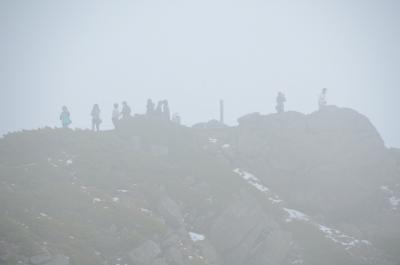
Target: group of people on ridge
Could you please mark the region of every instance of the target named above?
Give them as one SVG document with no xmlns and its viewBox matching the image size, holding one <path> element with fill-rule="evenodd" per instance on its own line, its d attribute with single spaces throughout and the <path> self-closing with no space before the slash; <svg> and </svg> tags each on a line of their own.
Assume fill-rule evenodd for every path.
<svg viewBox="0 0 400 265">
<path fill-rule="evenodd" d="M 176 113 L 171 117 L 168 101 L 166 100 L 160 100 L 156 106 L 152 99 L 148 99 L 146 107 L 146 115 L 150 116 L 159 117 L 166 120 L 179 124 L 181 123 L 180 115 Z M 131 117 L 132 110 L 126 101 L 122 102 L 122 108 L 120 112 L 119 108 L 119 104 L 115 102 L 112 114 L 112 122 L 115 128 L 118 126 L 118 123 L 121 118 L 124 119 Z M 91 112 L 92 120 L 92 131 L 99 131 L 102 121 L 100 117 L 101 112 L 98 104 L 95 104 Z M 282 92 L 278 92 L 276 100 L 276 108 L 277 113 L 281 113 L 285 112 L 285 107 L 286 97 Z M 72 122 L 70 117 L 70 113 L 67 107 L 63 105 L 62 112 L 60 118 L 63 128 L 67 128 Z M 319 96 L 318 100 L 319 110 L 323 109 L 327 104 L 326 96 L 327 94 L 327 89 L 323 88 Z"/>
<path fill-rule="evenodd" d="M 155 116 L 160 117 L 166 120 L 171 120 L 170 115 L 170 111 L 168 101 L 166 100 L 159 101 L 156 108 L 152 100 L 148 98 L 147 104 L 147 108 L 146 115 L 151 116 Z M 121 118 L 122 119 L 126 119 L 131 117 L 132 112 L 131 108 L 125 100 L 122 104 L 122 108 L 120 111 L 118 103 L 114 103 L 113 107 L 112 116 L 112 123 L 116 129 Z M 92 109 L 91 113 L 92 121 L 92 130 L 98 132 L 100 129 L 100 124 L 102 123 L 102 119 L 100 117 L 101 112 L 98 104 L 95 104 Z M 60 116 L 60 120 L 63 128 L 68 128 L 72 122 L 70 117 L 70 113 L 67 107 L 63 105 L 62 110 Z M 173 114 L 172 121 L 176 123 L 180 123 L 180 118 L 178 114 Z"/>
<path fill-rule="evenodd" d="M 282 92 L 278 92 L 277 98 L 276 99 L 276 103 L 277 103 L 275 108 L 277 112 L 277 113 L 281 113 L 285 112 L 285 108 L 284 105 L 286 101 L 286 97 L 285 96 Z M 327 104 L 326 96 L 327 94 L 327 88 L 323 88 L 319 96 L 318 101 L 319 110 L 323 109 Z"/>
</svg>

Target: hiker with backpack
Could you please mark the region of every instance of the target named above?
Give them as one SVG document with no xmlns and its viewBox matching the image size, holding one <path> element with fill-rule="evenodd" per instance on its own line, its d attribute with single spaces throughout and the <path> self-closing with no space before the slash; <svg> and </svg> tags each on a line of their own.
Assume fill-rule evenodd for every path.
<svg viewBox="0 0 400 265">
<path fill-rule="evenodd" d="M 122 104 L 122 108 L 121 113 L 123 119 L 127 119 L 127 118 L 131 117 L 131 109 L 125 100 Z"/>
<path fill-rule="evenodd" d="M 100 117 L 100 112 L 101 112 L 99 107 L 98 104 L 95 104 L 91 112 L 92 120 L 92 130 L 95 131 L 99 132 L 100 126 L 100 125 L 102 121 Z"/>
<path fill-rule="evenodd" d="M 68 128 L 69 126 L 72 122 L 70 118 L 70 113 L 67 107 L 65 106 L 63 106 L 62 109 L 62 113 L 60 114 L 60 118 L 62 125 L 63 128 Z"/>
</svg>

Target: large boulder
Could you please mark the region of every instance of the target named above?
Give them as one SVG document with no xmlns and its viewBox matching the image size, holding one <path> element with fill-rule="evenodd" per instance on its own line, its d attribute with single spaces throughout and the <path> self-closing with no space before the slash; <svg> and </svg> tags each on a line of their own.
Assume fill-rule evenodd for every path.
<svg viewBox="0 0 400 265">
<path fill-rule="evenodd" d="M 176 229 L 184 226 L 184 218 L 181 212 L 179 205 L 167 195 L 161 197 L 158 204 L 158 209 L 161 216 L 166 220 L 167 224 L 168 224 Z"/>
<path fill-rule="evenodd" d="M 221 254 L 226 264 L 237 265 L 245 264 L 252 256 L 254 259 L 254 251 L 258 246 L 262 245 L 265 239 L 262 235 L 267 235 L 280 229 L 278 225 L 264 213 L 258 201 L 245 191 L 242 191 L 236 200 L 230 204 L 222 214 L 217 218 L 210 231 L 209 236 L 210 240 L 217 250 Z M 288 240 L 286 237 L 282 237 L 282 241 Z M 259 253 L 268 250 L 263 248 Z M 289 240 L 285 243 L 289 244 Z"/>
<path fill-rule="evenodd" d="M 132 262 L 137 265 L 148 265 L 152 264 L 159 255 L 161 254 L 161 250 L 158 244 L 153 241 L 150 240 L 145 242 L 141 245 L 133 250 L 129 253 L 129 257 Z"/>
</svg>

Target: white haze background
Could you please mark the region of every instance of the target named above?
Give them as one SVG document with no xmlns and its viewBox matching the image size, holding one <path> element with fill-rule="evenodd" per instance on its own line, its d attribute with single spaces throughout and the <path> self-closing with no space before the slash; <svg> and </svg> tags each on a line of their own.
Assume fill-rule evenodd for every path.
<svg viewBox="0 0 400 265">
<path fill-rule="evenodd" d="M 400 2 L 393 0 L 374 1 L 336 0 L 313 1 L 309 0 L 241 1 L 213 0 L 191 1 L 186 0 L 156 1 L 98 0 L 94 1 L 44 1 L 0 0 L 0 133 L 43 126 L 59 126 L 58 116 L 62 105 L 67 105 L 71 112 L 74 127 L 90 127 L 90 109 L 94 103 L 100 104 L 105 127 L 111 127 L 110 119 L 112 103 L 127 100 L 136 112 L 144 112 L 147 98 L 169 99 L 172 111 L 180 113 L 185 125 L 218 117 L 218 99 L 224 98 L 226 106 L 226 121 L 232 125 L 240 115 L 256 111 L 267 113 L 274 111 L 276 92 L 283 91 L 288 98 L 287 109 L 308 113 L 315 110 L 318 92 L 324 87 L 329 88 L 328 103 L 354 108 L 368 116 L 380 131 L 388 146 L 400 146 L 399 104 L 400 92 Z"/>
</svg>

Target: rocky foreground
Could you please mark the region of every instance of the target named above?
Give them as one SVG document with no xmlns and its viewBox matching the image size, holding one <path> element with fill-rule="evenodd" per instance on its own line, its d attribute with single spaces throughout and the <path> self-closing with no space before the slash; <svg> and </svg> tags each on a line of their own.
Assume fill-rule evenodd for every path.
<svg viewBox="0 0 400 265">
<path fill-rule="evenodd" d="M 120 265 L 287 265 L 291 264 L 320 265 L 400 265 L 400 150 L 386 148 L 379 134 L 367 118 L 352 110 L 330 106 L 323 110 L 307 115 L 295 112 L 268 115 L 250 114 L 239 119 L 239 126 L 233 127 L 203 125 L 190 128 L 143 116 L 137 116 L 123 123 L 118 130 L 98 133 L 82 130 L 43 129 L 9 134 L 0 140 L 0 265 L 93 265 L 97 264 Z"/>
</svg>

